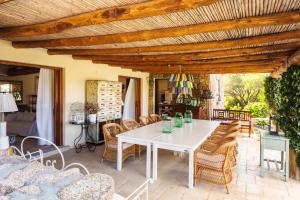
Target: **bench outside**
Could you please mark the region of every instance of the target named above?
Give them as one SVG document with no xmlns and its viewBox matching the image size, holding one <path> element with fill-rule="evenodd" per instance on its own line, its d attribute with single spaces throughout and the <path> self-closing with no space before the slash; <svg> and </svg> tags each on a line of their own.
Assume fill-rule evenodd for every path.
<svg viewBox="0 0 300 200">
<path fill-rule="evenodd" d="M 245 129 L 247 129 L 250 138 L 252 131 L 252 121 L 251 112 L 249 111 L 236 110 L 218 109 L 213 109 L 213 120 L 223 121 L 222 122 L 222 124 L 227 124 L 231 122 L 232 121 L 237 120 L 241 122 L 241 131 Z"/>
</svg>

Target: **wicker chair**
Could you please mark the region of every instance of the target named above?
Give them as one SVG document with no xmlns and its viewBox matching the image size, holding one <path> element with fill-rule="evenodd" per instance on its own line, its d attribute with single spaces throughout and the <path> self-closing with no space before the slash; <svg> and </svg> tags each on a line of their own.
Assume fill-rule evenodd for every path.
<svg viewBox="0 0 300 200">
<path fill-rule="evenodd" d="M 204 145 L 202 149 L 195 152 L 194 161 L 194 171 L 195 185 L 197 179 L 201 179 L 217 184 L 221 185 L 225 185 L 227 193 L 229 193 L 228 185 L 232 180 L 232 171 L 231 160 L 236 142 L 236 140 L 233 136 L 232 138 L 227 138 L 221 142 L 217 144 L 208 145 L 208 144 Z"/>
<path fill-rule="evenodd" d="M 156 114 L 150 114 L 150 119 L 152 122 L 156 122 L 161 121 L 161 119 L 160 115 Z"/>
<path fill-rule="evenodd" d="M 239 130 L 239 126 L 235 126 L 231 128 L 225 133 L 217 134 L 215 134 L 211 136 L 204 142 L 202 146 L 203 146 L 207 143 L 212 144 L 217 144 L 224 140 L 228 138 L 236 138 L 240 132 Z M 231 163 L 232 167 L 235 167 L 237 163 L 238 145 L 238 143 L 237 142 L 234 149 L 233 156 L 231 158 Z"/>
<path fill-rule="evenodd" d="M 141 126 L 138 122 L 132 119 L 127 119 L 129 120 L 122 120 L 121 124 L 123 128 L 127 131 L 137 128 Z"/>
<path fill-rule="evenodd" d="M 117 146 L 118 142 L 117 141 L 116 135 L 121 133 L 124 132 L 123 128 L 118 124 L 114 123 L 111 123 L 103 125 L 103 132 L 105 143 L 105 147 L 101 162 L 103 162 L 103 160 L 113 161 L 117 161 Z M 135 160 L 135 144 L 123 143 L 122 152 L 122 161 L 123 161 L 132 155 Z"/>
<path fill-rule="evenodd" d="M 124 129 L 127 131 L 137 128 L 141 127 L 140 126 L 140 124 L 134 120 L 129 119 L 127 120 L 123 120 L 121 123 Z M 140 155 L 142 151 L 146 150 L 146 146 L 140 145 L 135 145 L 135 153 L 136 151 L 139 155 L 139 159 L 140 157 Z"/>
<path fill-rule="evenodd" d="M 220 132 L 225 132 L 229 130 L 234 127 L 239 126 L 239 128 L 241 127 L 240 122 L 236 120 L 234 121 L 233 121 L 229 124 L 222 124 L 218 126 L 216 130 L 215 130 L 213 134 Z"/>
<path fill-rule="evenodd" d="M 152 122 L 149 118 L 149 117 L 144 116 L 140 116 L 139 118 L 141 126 L 144 126 L 152 123 Z"/>
</svg>

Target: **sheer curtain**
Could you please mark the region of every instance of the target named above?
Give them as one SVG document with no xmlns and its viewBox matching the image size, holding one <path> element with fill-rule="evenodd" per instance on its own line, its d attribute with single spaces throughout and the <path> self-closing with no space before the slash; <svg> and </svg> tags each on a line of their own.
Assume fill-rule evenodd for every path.
<svg viewBox="0 0 300 200">
<path fill-rule="evenodd" d="M 122 120 L 128 119 L 135 119 L 135 86 L 135 81 L 134 79 L 130 79 L 128 87 L 125 98 L 123 114 Z"/>
<path fill-rule="evenodd" d="M 38 86 L 37 103 L 37 110 L 36 114 L 38 133 L 39 131 L 39 137 L 45 138 L 46 139 L 52 142 L 54 141 L 54 127 L 53 118 L 54 120 L 53 112 L 54 102 L 53 104 L 54 87 L 53 89 L 54 79 L 54 74 L 53 70 L 49 69 L 40 69 Z M 47 142 L 43 141 L 39 141 L 39 145 L 47 145 Z"/>
</svg>

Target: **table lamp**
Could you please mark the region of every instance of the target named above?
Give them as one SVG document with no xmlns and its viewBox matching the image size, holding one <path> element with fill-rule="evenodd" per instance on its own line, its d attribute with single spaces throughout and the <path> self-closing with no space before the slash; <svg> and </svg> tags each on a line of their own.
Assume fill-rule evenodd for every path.
<svg viewBox="0 0 300 200">
<path fill-rule="evenodd" d="M 4 120 L 4 113 L 7 112 L 13 112 L 18 111 L 18 109 L 14 98 L 12 94 L 8 93 L 0 93 L 0 118 L 1 116 L 0 123 L 0 150 L 4 150 L 8 148 L 9 146 L 9 139 L 6 133 L 6 123 Z"/>
</svg>

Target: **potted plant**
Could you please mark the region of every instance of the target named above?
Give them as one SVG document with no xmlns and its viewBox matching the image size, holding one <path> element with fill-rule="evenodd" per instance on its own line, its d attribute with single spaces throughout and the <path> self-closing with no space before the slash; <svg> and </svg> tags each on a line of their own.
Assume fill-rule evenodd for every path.
<svg viewBox="0 0 300 200">
<path fill-rule="evenodd" d="M 87 103 L 85 107 L 87 115 L 88 115 L 88 121 L 91 123 L 96 123 L 97 118 L 97 114 L 99 110 L 99 108 L 98 104 L 92 103 Z"/>
</svg>

